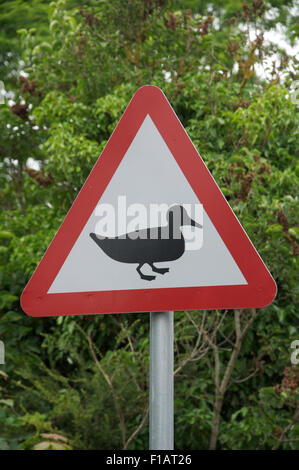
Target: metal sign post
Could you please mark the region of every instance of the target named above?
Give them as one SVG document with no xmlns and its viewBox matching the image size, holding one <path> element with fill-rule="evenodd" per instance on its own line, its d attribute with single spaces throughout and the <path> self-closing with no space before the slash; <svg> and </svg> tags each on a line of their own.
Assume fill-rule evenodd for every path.
<svg viewBox="0 0 299 470">
<path fill-rule="evenodd" d="M 150 315 L 150 427 L 149 438 L 150 450 L 173 450 L 174 432 L 173 407 L 173 342 L 173 311 L 162 311 L 160 312 L 151 312 Z"/>
</svg>

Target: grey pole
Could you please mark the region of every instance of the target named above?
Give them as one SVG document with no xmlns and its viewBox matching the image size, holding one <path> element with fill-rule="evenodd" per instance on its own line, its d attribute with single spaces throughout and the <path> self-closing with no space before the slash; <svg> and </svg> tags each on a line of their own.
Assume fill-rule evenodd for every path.
<svg viewBox="0 0 299 470">
<path fill-rule="evenodd" d="M 173 407 L 173 311 L 164 311 L 160 312 L 151 312 L 150 315 L 150 425 L 149 438 L 150 450 L 173 450 L 174 432 Z"/>
</svg>

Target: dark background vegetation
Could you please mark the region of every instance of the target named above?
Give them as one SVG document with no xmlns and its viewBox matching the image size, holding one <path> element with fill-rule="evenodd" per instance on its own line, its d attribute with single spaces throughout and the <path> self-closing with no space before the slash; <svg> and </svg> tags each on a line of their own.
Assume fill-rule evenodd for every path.
<svg viewBox="0 0 299 470">
<path fill-rule="evenodd" d="M 293 45 L 298 33 L 298 20 L 293 2 L 288 0 L 247 0 L 198 1 L 134 0 L 70 1 L 15 0 L 0 2 L 0 77 L 7 93 L 5 104 L 0 105 L 0 284 L 0 338 L 6 345 L 6 363 L 0 368 L 0 449 L 62 448 L 83 449 L 146 449 L 148 445 L 149 314 L 136 314 L 47 318 L 30 318 L 22 312 L 19 301 L 20 295 L 136 89 L 145 84 L 153 84 L 162 88 L 230 204 L 276 280 L 278 287 L 277 299 L 265 309 L 239 311 L 175 312 L 175 444 L 178 449 L 299 449 L 298 367 L 291 364 L 291 342 L 298 338 L 298 202 L 298 121 L 294 96 L 297 63 L 295 57 L 287 52 L 275 32 L 279 27 L 287 44 Z"/>
</svg>

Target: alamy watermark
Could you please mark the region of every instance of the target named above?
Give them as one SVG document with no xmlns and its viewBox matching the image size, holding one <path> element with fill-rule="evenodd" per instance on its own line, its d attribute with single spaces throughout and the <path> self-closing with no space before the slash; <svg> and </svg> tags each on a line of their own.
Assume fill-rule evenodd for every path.
<svg viewBox="0 0 299 470">
<path fill-rule="evenodd" d="M 291 362 L 294 366 L 295 365 L 299 364 L 299 340 L 294 340 L 291 344 L 290 348 L 294 349 L 294 352 L 292 352 L 291 357 Z"/>
<path fill-rule="evenodd" d="M 291 349 L 295 349 L 294 350 L 291 354 L 291 363 L 294 365 L 298 365 L 299 363 L 299 340 L 295 340 L 290 344 Z M 5 347 L 4 342 L 0 340 L 0 365 L 4 365 L 5 363 Z"/>
<path fill-rule="evenodd" d="M 0 104 L 5 104 L 5 89 L 4 82 L 0 80 Z"/>
<path fill-rule="evenodd" d="M 295 106 L 298 106 L 299 104 L 299 81 L 294 81 L 294 83 L 293 83 L 290 95 L 290 98 L 292 102 Z"/>
<path fill-rule="evenodd" d="M 128 204 L 127 199 L 125 195 L 120 195 L 117 200 L 117 204 L 113 205 L 109 203 L 100 203 L 96 208 L 94 213 L 97 220 L 94 228 L 94 232 L 99 238 L 103 237 L 116 237 L 119 239 L 148 239 L 153 240 L 157 239 L 174 240 L 178 240 L 182 238 L 182 230 L 184 237 L 186 251 L 197 250 L 201 248 L 203 244 L 203 206 L 199 203 L 190 204 L 184 203 L 170 205 L 165 203 L 152 203 L 148 204 L 134 203 Z"/>
<path fill-rule="evenodd" d="M 4 342 L 0 340 L 0 364 L 5 364 L 5 347 Z"/>
</svg>

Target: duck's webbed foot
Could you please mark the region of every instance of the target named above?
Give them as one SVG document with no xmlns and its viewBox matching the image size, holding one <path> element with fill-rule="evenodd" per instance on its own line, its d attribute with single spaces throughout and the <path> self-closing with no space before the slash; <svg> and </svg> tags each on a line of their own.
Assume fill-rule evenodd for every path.
<svg viewBox="0 0 299 470">
<path fill-rule="evenodd" d="M 143 263 L 144 264 L 139 264 L 137 268 L 136 269 L 139 274 L 141 279 L 150 281 L 155 279 L 157 277 L 150 275 L 146 275 L 141 272 L 141 267 L 145 264 Z"/>
<path fill-rule="evenodd" d="M 164 274 L 168 272 L 169 272 L 169 268 L 159 268 L 155 267 L 153 263 L 149 265 L 151 266 L 153 272 L 155 272 L 159 274 Z"/>
</svg>

